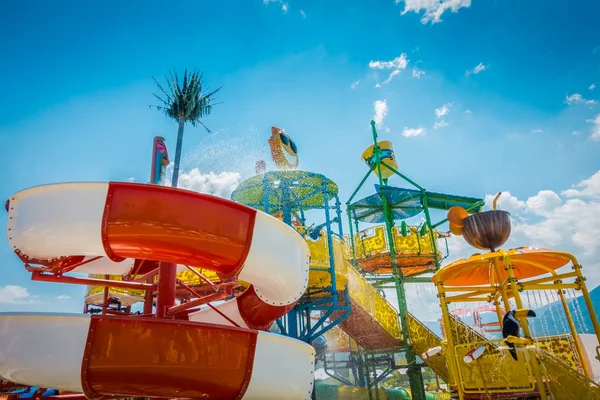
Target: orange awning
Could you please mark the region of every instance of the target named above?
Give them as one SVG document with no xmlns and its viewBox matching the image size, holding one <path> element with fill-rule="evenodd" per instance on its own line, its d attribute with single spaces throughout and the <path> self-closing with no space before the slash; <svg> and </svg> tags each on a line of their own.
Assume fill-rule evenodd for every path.
<svg viewBox="0 0 600 400">
<path fill-rule="evenodd" d="M 569 253 L 547 249 L 522 247 L 503 252 L 499 251 L 482 254 L 475 254 L 468 258 L 458 260 L 441 268 L 432 278 L 432 282 L 443 282 L 445 286 L 471 286 L 490 285 L 504 281 L 507 277 L 504 255 L 508 255 L 513 266 L 516 278 L 520 280 L 543 275 L 560 268 L 569 263 L 574 257 Z M 493 262 L 498 262 L 501 275 L 499 280 L 495 270 Z"/>
</svg>

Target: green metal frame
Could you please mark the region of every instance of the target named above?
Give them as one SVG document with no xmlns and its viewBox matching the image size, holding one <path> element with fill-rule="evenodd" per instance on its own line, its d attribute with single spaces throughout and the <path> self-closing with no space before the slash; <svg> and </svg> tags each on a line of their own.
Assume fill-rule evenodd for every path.
<svg viewBox="0 0 600 400">
<path fill-rule="evenodd" d="M 434 224 L 431 220 L 429 198 L 434 202 L 436 209 L 448 209 L 454 200 L 459 201 L 463 200 L 469 204 L 468 211 L 471 213 L 480 211 L 483 205 L 483 199 L 466 198 L 429 192 L 424 188 L 397 170 L 382 162 L 382 151 L 378 144 L 375 122 L 371 121 L 373 144 L 373 150 L 372 165 L 346 203 L 353 263 L 356 266 L 356 252 L 354 240 L 354 227 L 358 228 L 358 221 L 352 217 L 353 202 L 352 202 L 369 177 L 371 173 L 376 172 L 380 188 L 387 187 L 388 179 L 382 177 L 382 169 L 387 168 L 396 175 L 416 188 L 420 193 L 420 198 L 434 252 L 434 270 L 425 271 L 424 273 L 434 273 L 439 269 L 441 260 L 438 254 L 438 249 L 434 229 L 447 222 L 447 218 Z M 425 400 L 424 384 L 420 366 L 417 361 L 417 356 L 411 346 L 410 332 L 403 327 L 408 326 L 407 317 L 408 309 L 404 284 L 416 282 L 431 282 L 431 278 L 413 276 L 406 278 L 397 263 L 397 256 L 394 246 L 393 234 L 394 222 L 390 206 L 384 192 L 380 190 L 383 211 L 385 218 L 385 228 L 390 249 L 391 265 L 393 272 L 391 276 L 376 277 L 370 276 L 369 279 L 376 287 L 384 289 L 395 289 L 398 301 L 399 316 L 405 341 L 405 352 L 412 396 L 413 400 Z"/>
</svg>

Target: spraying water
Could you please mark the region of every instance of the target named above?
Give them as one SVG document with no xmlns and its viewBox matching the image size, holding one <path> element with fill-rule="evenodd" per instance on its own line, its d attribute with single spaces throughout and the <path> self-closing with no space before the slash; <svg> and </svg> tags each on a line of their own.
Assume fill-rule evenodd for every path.
<svg viewBox="0 0 600 400">
<path fill-rule="evenodd" d="M 587 333 L 588 329 L 585 323 L 582 311 L 579 303 L 576 296 L 574 289 L 568 289 L 567 292 L 567 296 L 570 297 L 570 302 L 572 305 L 576 321 L 579 325 L 579 332 L 583 333 Z"/>
</svg>

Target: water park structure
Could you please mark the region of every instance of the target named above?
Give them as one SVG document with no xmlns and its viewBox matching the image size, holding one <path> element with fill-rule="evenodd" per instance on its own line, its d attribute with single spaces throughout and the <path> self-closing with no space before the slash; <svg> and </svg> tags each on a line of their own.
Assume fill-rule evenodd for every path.
<svg viewBox="0 0 600 400">
<path fill-rule="evenodd" d="M 401 172 L 391 141 L 379 141 L 375 123 L 371 122 L 373 143 L 360 157 L 369 169 L 345 204 L 345 219 L 336 183 L 323 174 L 299 170 L 298 146 L 284 129 L 272 127 L 268 142 L 276 170 L 267 172 L 265 162 L 258 162 L 256 174 L 240 183 L 229 200 L 161 185 L 169 158 L 163 137 L 154 138 L 150 183 L 63 183 L 34 187 L 14 194 L 7 202 L 7 240 L 33 280 L 88 286 L 83 314 L 0 313 L 0 394 L 9 398 L 80 399 L 136 398 L 275 399 L 600 399 L 600 387 L 592 378 L 591 359 L 583 349 L 569 301 L 581 292 L 596 335 L 600 340 L 600 328 L 578 260 L 572 255 L 561 251 L 523 247 L 501 250 L 511 234 L 510 214 L 500 210 L 483 211 L 484 199 L 431 192 Z M 437 335 L 409 311 L 406 289 L 410 284 L 429 284 L 436 288 L 441 309 L 442 336 Z M 562 304 L 569 331 L 556 337 L 534 328 L 536 298 L 549 293 Z M 450 255 L 439 247 L 450 235 L 461 236 L 481 253 L 440 266 Z M 467 309 L 495 314 L 496 322 L 467 324 L 459 316 Z M 408 387 L 382 388 L 388 377 L 406 372 Z M 356 200 L 370 178 L 375 180 L 373 193 Z M 315 381 L 315 369 L 320 369 L 337 384 Z M 423 369 L 433 371 L 436 383 L 424 382 Z M 393 179 L 410 187 L 390 186 Z M 421 217 L 417 226 L 406 222 Z"/>
</svg>

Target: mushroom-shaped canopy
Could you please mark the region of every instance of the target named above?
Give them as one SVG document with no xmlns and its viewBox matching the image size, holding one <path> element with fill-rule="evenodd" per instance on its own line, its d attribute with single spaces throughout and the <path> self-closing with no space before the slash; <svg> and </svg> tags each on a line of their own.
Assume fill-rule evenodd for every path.
<svg viewBox="0 0 600 400">
<path fill-rule="evenodd" d="M 484 285 L 488 286 L 504 281 L 508 276 L 505 266 L 509 261 L 514 267 L 514 275 L 518 280 L 526 279 L 546 274 L 563 267 L 575 258 L 570 253 L 541 248 L 520 247 L 506 251 L 499 251 L 482 254 L 475 254 L 466 259 L 460 259 L 441 268 L 432 278 L 432 282 L 442 282 L 446 287 L 459 286 L 479 286 Z M 501 276 L 497 275 L 494 263 L 498 264 Z"/>
</svg>

